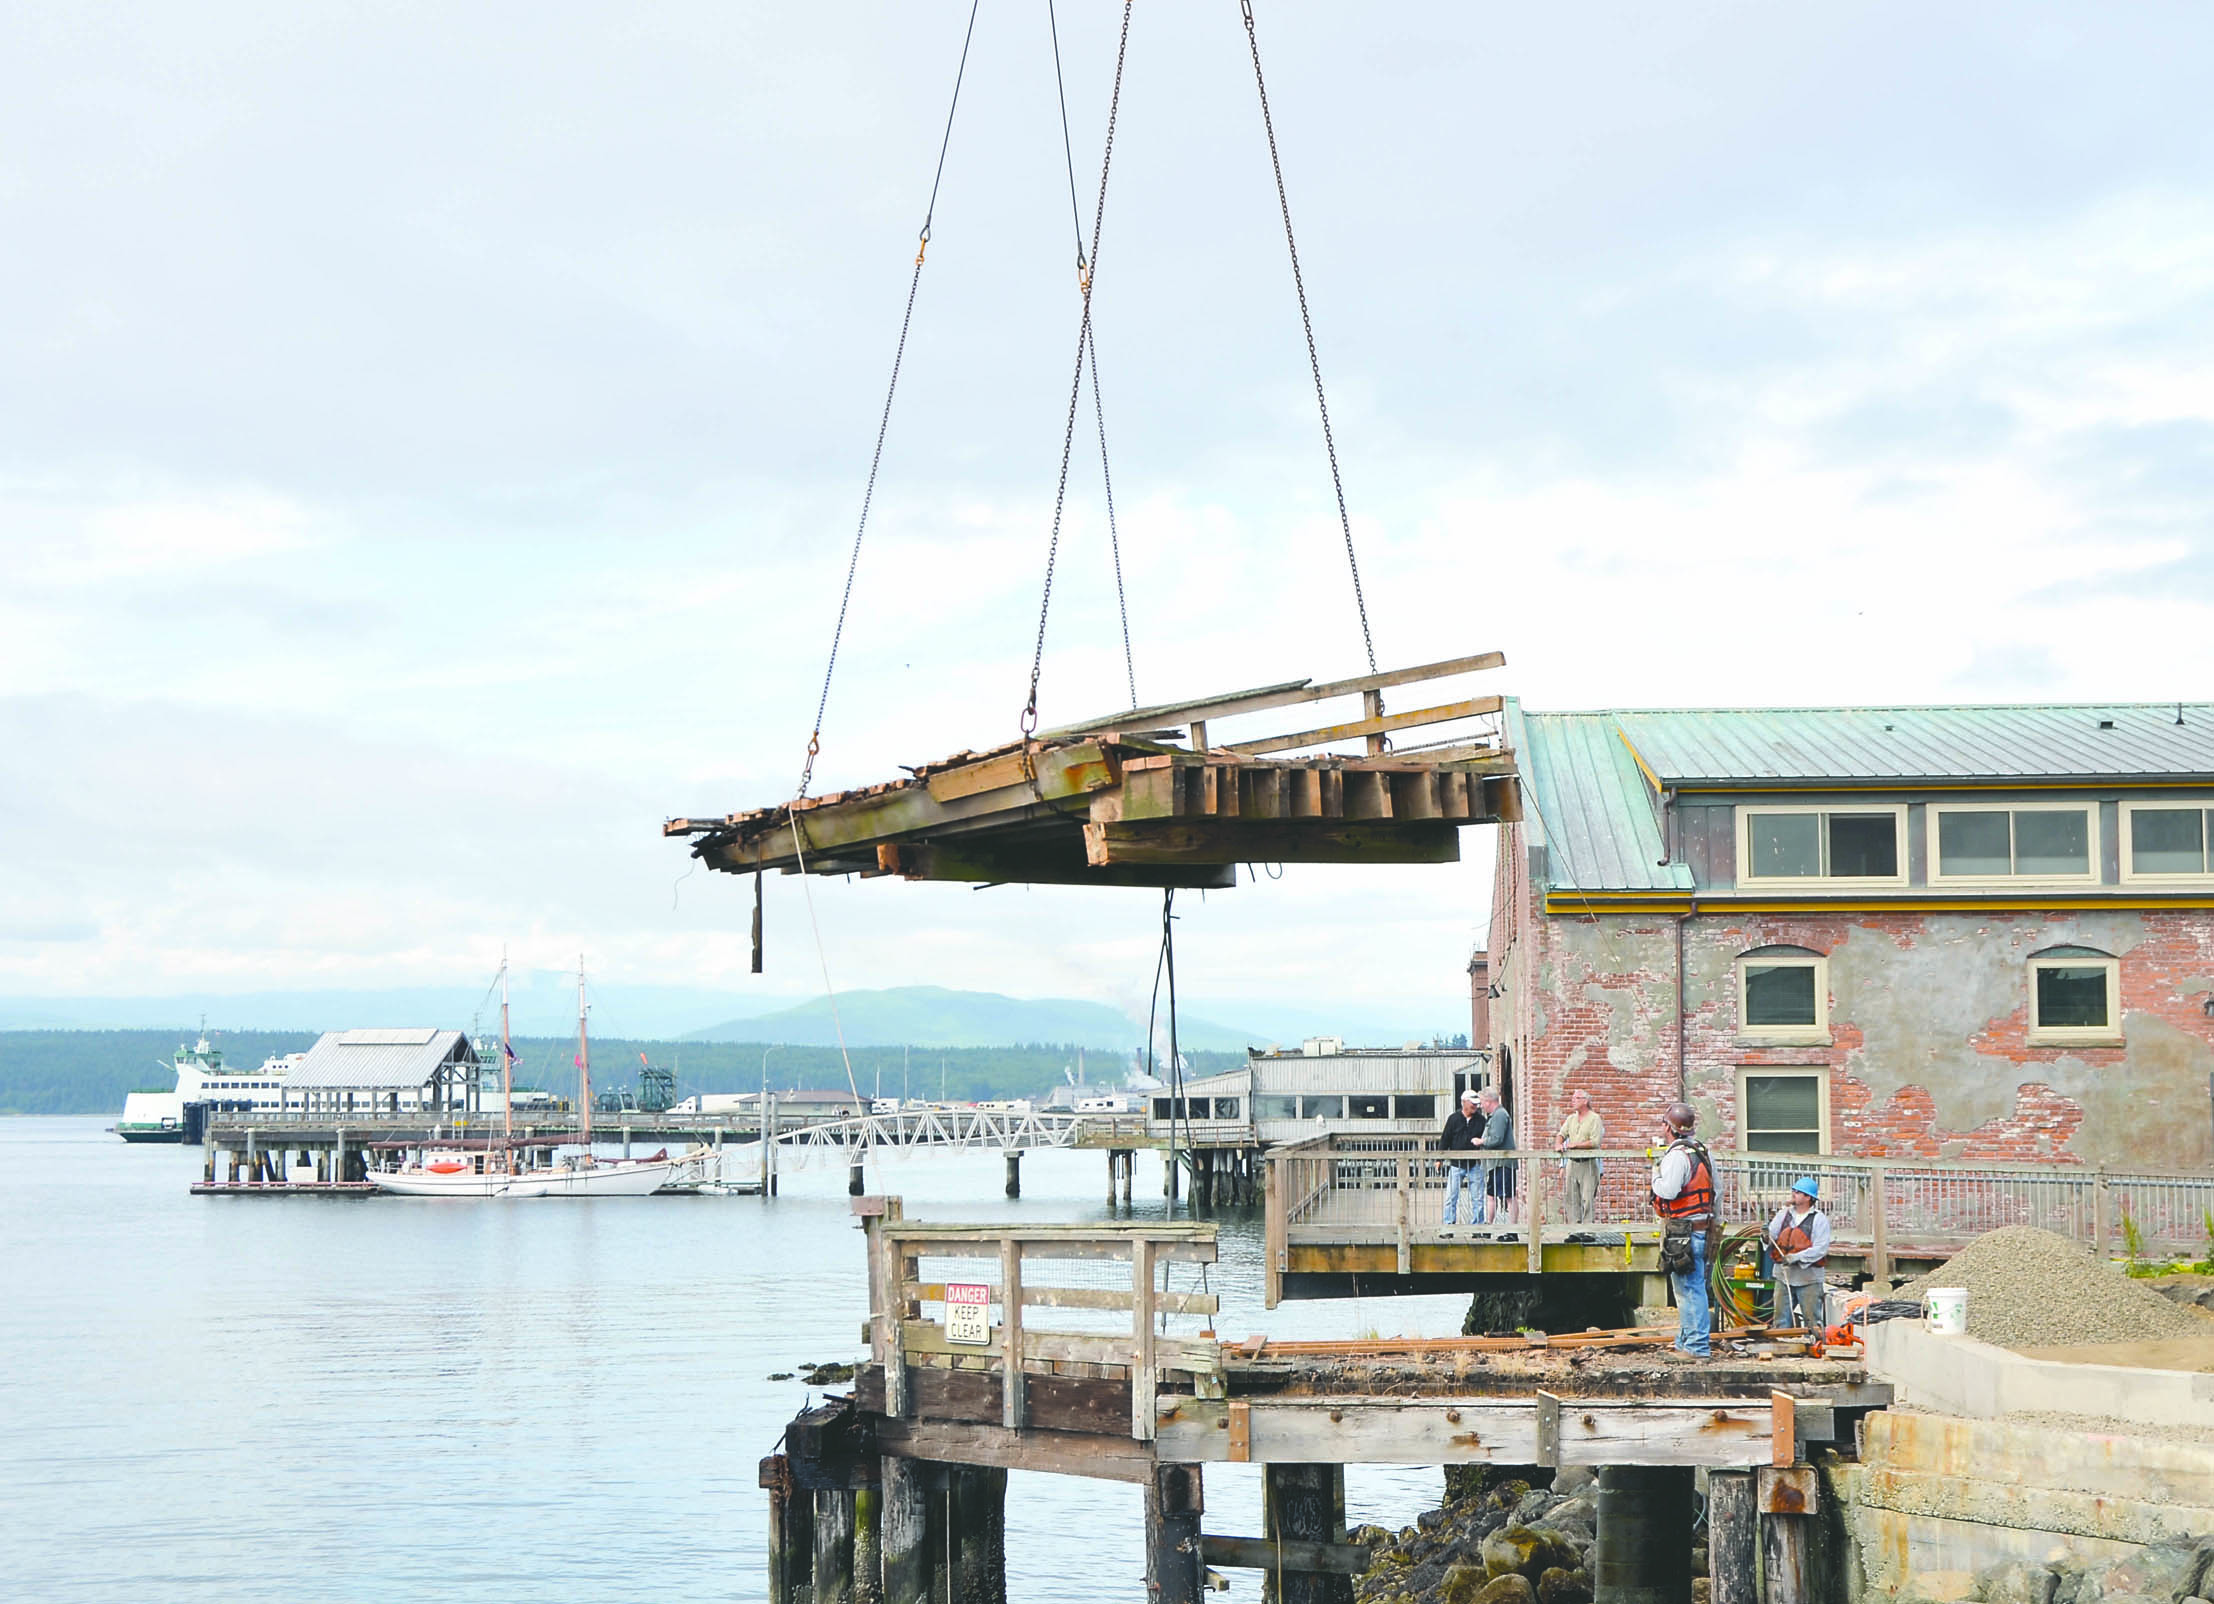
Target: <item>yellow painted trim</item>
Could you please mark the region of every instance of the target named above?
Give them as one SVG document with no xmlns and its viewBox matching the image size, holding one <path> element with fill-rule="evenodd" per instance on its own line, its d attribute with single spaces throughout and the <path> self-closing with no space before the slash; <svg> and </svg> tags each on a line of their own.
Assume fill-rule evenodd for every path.
<svg viewBox="0 0 2214 1604">
<path fill-rule="evenodd" d="M 2123 911 L 2214 910 L 2214 891 L 2193 897 L 2097 896 L 2078 893 L 2051 896 L 1970 898 L 1905 894 L 1882 900 L 1811 898 L 1789 900 L 1735 897 L 1722 893 L 1700 895 L 1698 911 L 1718 913 L 1792 913 L 2068 911 L 2103 910 Z M 1690 899 L 1680 893 L 1643 894 L 1627 892 L 1589 893 L 1547 892 L 1543 910 L 1550 915 L 1611 912 L 1632 913 L 1688 914 L 1694 911 Z"/>
<path fill-rule="evenodd" d="M 2211 782 L 2204 776 L 2157 780 L 2101 780 L 2067 781 L 2024 780 L 2000 782 L 1913 783 L 1894 779 L 1828 779 L 1718 785 L 1678 784 L 1677 795 L 1781 795 L 1805 793 L 1886 791 L 1896 793 L 1950 792 L 2002 792 L 2140 790 L 2187 791 L 2204 788 Z"/>
<path fill-rule="evenodd" d="M 1636 765 L 1656 794 L 1662 793 L 1666 789 L 1631 741 L 1626 733 L 1618 725 L 1616 733 Z"/>
</svg>

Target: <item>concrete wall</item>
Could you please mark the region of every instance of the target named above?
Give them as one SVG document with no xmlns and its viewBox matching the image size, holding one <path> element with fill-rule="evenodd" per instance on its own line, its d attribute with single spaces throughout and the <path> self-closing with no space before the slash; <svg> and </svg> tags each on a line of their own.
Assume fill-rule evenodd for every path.
<svg viewBox="0 0 2214 1604">
<path fill-rule="evenodd" d="M 1904 1590 L 1939 1601 L 1966 1597 L 1975 1573 L 2012 1562 L 2036 1568 L 2061 1559 L 2085 1569 L 2130 1558 L 2147 1544 L 2214 1531 L 2214 1444 L 2010 1421 L 1985 1421 L 1892 1410 L 1871 1414 L 1862 1424 L 1861 1461 L 1827 1463 L 1823 1476 L 1850 1545 L 1856 1596 L 1886 1599 Z"/>
<path fill-rule="evenodd" d="M 1843 1154 L 2021 1162 L 2052 1159 L 2158 1170 L 2214 1164 L 2214 1017 L 2214 910 L 2014 912 L 1697 913 L 1681 921 L 1683 1017 L 1679 1072 L 1677 918 L 1540 912 L 1520 825 L 1500 829 L 1489 969 L 1502 992 L 1493 1009 L 1494 1038 L 1511 1049 L 1519 1130 L 1526 1142 L 1548 1135 L 1565 1113 L 1570 1089 L 1586 1089 L 1608 1125 L 1610 1145 L 1645 1146 L 1661 1103 L 1682 1094 L 1700 1110 L 1703 1135 L 1735 1144 L 1739 1074 L 1750 1067 L 1819 1068 L 1827 1074 L 1830 1150 Z M 2121 1047 L 2041 1046 L 2028 1042 L 2029 956 L 2058 945 L 2095 948 L 2119 959 Z M 1825 1039 L 1794 1047 L 1753 1044 L 1737 1034 L 1737 959 L 1760 946 L 1799 947 L 1827 957 L 1829 1024 Z"/>
</svg>

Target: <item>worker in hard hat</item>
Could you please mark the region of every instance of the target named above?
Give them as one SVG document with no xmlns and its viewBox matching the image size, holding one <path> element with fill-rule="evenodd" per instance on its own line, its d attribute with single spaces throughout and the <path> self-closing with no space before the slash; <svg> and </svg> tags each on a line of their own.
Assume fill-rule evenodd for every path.
<svg viewBox="0 0 2214 1604">
<path fill-rule="evenodd" d="M 1769 1223 L 1766 1234 L 1774 1272 L 1775 1293 L 1773 1319 L 1777 1326 L 1820 1332 L 1824 1324 L 1823 1294 L 1826 1262 L 1832 1238 L 1832 1226 L 1819 1205 L 1819 1180 L 1806 1175 L 1795 1183 L 1790 1198 Z"/>
<path fill-rule="evenodd" d="M 1679 1311 L 1679 1331 L 1673 1351 L 1696 1358 L 1710 1357 L 1712 1328 L 1708 1276 L 1717 1217 L 1713 1167 L 1704 1146 L 1696 1140 L 1696 1113 L 1680 1100 L 1665 1106 L 1661 1122 L 1666 1144 L 1652 1167 L 1650 1189 L 1653 1208 L 1665 1224 L 1659 1262 L 1669 1275 Z"/>
</svg>

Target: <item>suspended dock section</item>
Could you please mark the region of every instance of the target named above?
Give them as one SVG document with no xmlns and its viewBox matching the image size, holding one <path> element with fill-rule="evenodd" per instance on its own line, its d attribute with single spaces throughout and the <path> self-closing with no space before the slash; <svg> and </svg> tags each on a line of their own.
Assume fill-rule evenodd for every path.
<svg viewBox="0 0 2214 1604">
<path fill-rule="evenodd" d="M 672 818 L 664 835 L 693 838 L 694 855 L 725 872 L 894 875 L 911 880 L 1219 888 L 1233 885 L 1238 863 L 1440 863 L 1458 861 L 1461 827 L 1518 817 L 1512 761 L 1498 733 L 1499 696 L 1473 696 L 1392 714 L 1383 707 L 1386 689 L 1499 668 L 1501 654 L 1486 654 L 1322 684 L 1301 680 L 1187 702 L 1141 708 L 911 768 L 902 779 L 717 818 Z M 1222 723 L 1357 696 L 1359 718 L 1223 742 Z M 1395 734 L 1461 726 L 1434 745 L 1393 749 Z M 1357 753 L 1326 750 L 1358 743 Z"/>
</svg>

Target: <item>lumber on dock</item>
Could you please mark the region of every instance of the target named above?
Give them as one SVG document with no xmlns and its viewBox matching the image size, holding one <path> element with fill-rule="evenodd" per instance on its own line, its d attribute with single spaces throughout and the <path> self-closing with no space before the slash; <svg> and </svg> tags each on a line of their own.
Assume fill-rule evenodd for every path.
<svg viewBox="0 0 2214 1604">
<path fill-rule="evenodd" d="M 1395 714 L 1382 710 L 1385 689 L 1501 667 L 1500 653 L 1486 653 L 1320 685 L 1302 680 L 1118 714 L 907 769 L 901 779 L 716 818 L 669 818 L 664 835 L 693 838 L 693 854 L 720 871 L 882 875 L 927 880 L 1220 888 L 1234 884 L 1238 863 L 1437 863 L 1458 861 L 1461 827 L 1519 817 L 1512 754 L 1502 745 L 1498 696 L 1465 697 Z M 1223 721 L 1351 696 L 1361 699 L 1361 717 L 1221 745 L 1211 728 Z M 1439 744 L 1393 751 L 1394 735 L 1459 725 Z M 1356 742 L 1357 754 L 1327 750 Z"/>
</svg>

